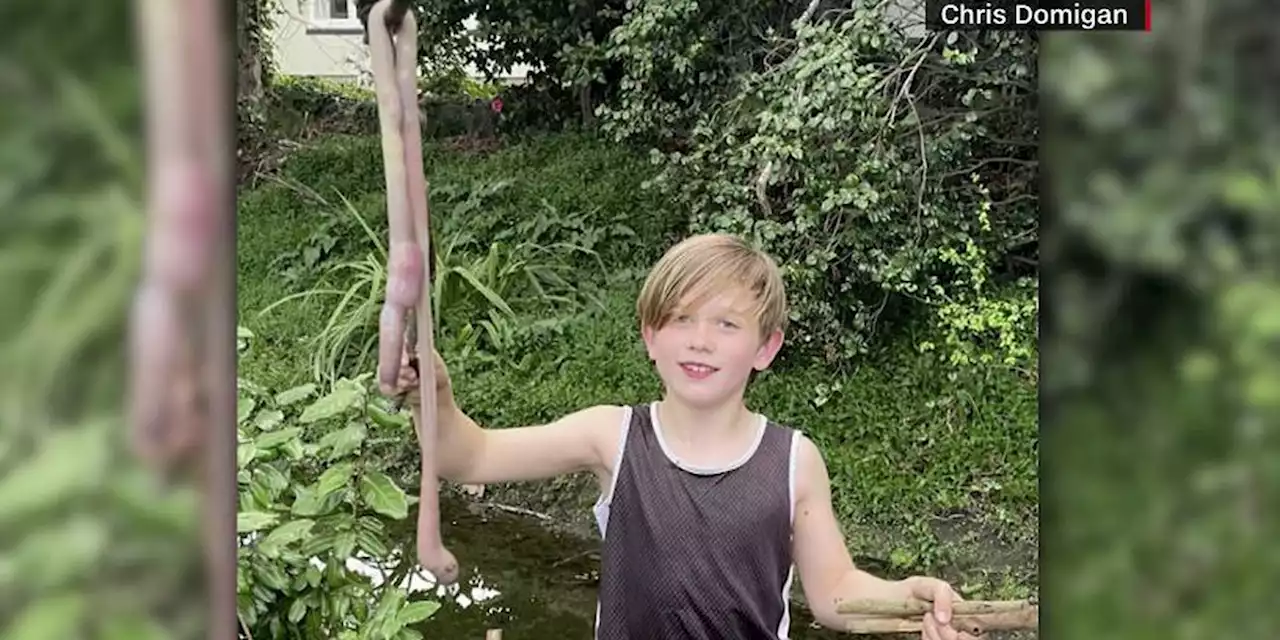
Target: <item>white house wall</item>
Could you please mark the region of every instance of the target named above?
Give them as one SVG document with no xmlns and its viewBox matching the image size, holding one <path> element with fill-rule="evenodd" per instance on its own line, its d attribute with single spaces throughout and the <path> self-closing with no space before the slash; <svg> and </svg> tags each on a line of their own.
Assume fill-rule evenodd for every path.
<svg viewBox="0 0 1280 640">
<path fill-rule="evenodd" d="M 282 0 L 277 9 L 273 38 L 278 71 L 284 75 L 318 77 L 339 80 L 354 80 L 368 70 L 368 53 L 363 41 L 363 35 L 357 27 L 349 30 L 330 27 L 319 27 L 314 21 L 308 20 L 310 13 L 307 6 L 300 6 L 296 0 Z"/>
</svg>

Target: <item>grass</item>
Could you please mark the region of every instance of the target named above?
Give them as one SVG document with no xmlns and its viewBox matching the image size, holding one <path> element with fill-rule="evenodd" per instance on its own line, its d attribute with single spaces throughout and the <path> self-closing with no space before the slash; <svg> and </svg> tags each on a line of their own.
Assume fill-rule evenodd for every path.
<svg viewBox="0 0 1280 640">
<path fill-rule="evenodd" d="M 891 345 L 840 375 L 797 358 L 757 379 L 748 397 L 753 407 L 806 432 L 825 451 L 837 511 L 857 555 L 875 558 L 892 572 L 949 570 L 978 593 L 1021 596 L 1034 589 L 1038 503 L 1036 390 L 1011 371 L 969 372 L 952 380 L 947 371 L 907 347 Z M 524 327 L 497 358 L 462 357 L 451 329 L 439 341 L 457 382 L 459 400 L 479 422 L 496 427 L 542 422 L 589 404 L 646 402 L 661 392 L 641 347 L 634 319 L 634 298 L 642 271 L 680 231 L 681 221 L 659 197 L 637 187 L 649 171 L 644 161 L 623 150 L 587 138 L 560 136 L 525 140 L 488 156 L 455 154 L 427 147 L 433 218 L 442 229 L 465 228 L 479 238 L 499 238 L 516 224 L 541 216 L 583 238 L 596 229 L 625 223 L 635 235 L 603 235 L 594 246 L 609 273 L 599 283 L 603 304 L 534 327 L 531 321 L 556 317 L 544 310 L 515 308 Z M 360 228 L 342 219 L 340 193 L 384 234 L 377 140 L 339 136 L 290 157 L 281 181 L 240 195 L 239 298 L 241 321 L 259 336 L 253 353 L 241 365 L 257 381 L 280 388 L 311 380 L 306 340 L 324 328 L 333 302 L 309 301 L 283 306 L 263 317 L 256 312 L 280 298 L 315 285 L 326 266 L 361 256 Z M 915 336 L 901 335 L 901 345 L 914 344 Z"/>
</svg>

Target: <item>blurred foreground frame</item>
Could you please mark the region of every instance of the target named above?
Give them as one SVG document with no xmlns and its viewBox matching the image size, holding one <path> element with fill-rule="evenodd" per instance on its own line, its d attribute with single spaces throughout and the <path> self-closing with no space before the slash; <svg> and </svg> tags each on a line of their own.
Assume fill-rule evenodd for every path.
<svg viewBox="0 0 1280 640">
<path fill-rule="evenodd" d="M 35 11 L 29 2 L 7 6 L 4 37 L 0 41 L 0 217 L 0 493 L 0 638 L 15 640 L 46 638 L 123 640 L 208 639 L 211 620 L 198 492 L 191 486 L 164 486 L 129 453 L 124 398 L 127 375 L 126 342 L 129 306 L 140 272 L 145 233 L 146 171 L 142 121 L 144 107 L 143 80 L 136 36 L 137 3 L 121 0 L 80 3 L 52 0 Z M 227 522 L 226 548 L 234 545 L 234 528 Z M 230 443 L 235 428 L 228 420 L 223 434 Z"/>
<path fill-rule="evenodd" d="M 1280 626 L 1280 549 L 1275 505 L 1280 503 L 1280 461 L 1276 420 L 1280 399 L 1280 264 L 1280 4 L 1263 0 L 1179 0 L 1154 4 L 1152 33 L 1042 35 L 1044 242 L 1042 419 L 1043 424 L 1043 630 L 1048 638 L 1270 638 Z"/>
</svg>

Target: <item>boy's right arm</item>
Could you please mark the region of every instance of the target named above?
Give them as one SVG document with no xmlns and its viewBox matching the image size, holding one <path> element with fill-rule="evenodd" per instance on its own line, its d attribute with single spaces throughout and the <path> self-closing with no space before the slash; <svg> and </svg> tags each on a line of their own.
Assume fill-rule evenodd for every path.
<svg viewBox="0 0 1280 640">
<path fill-rule="evenodd" d="M 439 425 L 435 453 L 440 477 L 462 484 L 481 484 L 543 479 L 589 469 L 600 477 L 608 472 L 606 462 L 613 458 L 604 451 L 610 445 L 606 427 L 620 424 L 622 408 L 604 405 L 587 408 L 542 425 L 492 429 L 482 428 L 451 402 L 439 408 Z"/>
<path fill-rule="evenodd" d="M 543 425 L 493 429 L 482 428 L 456 405 L 446 367 L 438 354 L 434 354 L 436 372 L 438 425 L 436 443 L 429 449 L 435 454 L 439 477 L 461 484 L 481 484 L 542 479 L 590 469 L 600 478 L 606 477 L 617 449 L 623 408 L 617 406 L 601 405 L 584 409 Z M 409 399 L 415 425 L 421 424 L 420 407 L 415 392 L 417 381 L 412 368 L 403 366 L 399 388 L 410 391 Z"/>
</svg>

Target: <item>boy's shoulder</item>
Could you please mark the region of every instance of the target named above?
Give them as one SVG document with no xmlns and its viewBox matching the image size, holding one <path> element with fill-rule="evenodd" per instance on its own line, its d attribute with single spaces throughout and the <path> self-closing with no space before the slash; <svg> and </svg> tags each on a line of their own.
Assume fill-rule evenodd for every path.
<svg viewBox="0 0 1280 640">
<path fill-rule="evenodd" d="M 766 422 L 766 429 L 776 431 L 786 437 L 791 439 L 792 450 L 797 466 L 802 473 L 804 469 L 815 466 L 825 466 L 821 450 L 815 442 L 811 439 L 803 428 L 790 422 L 784 422 L 776 420 L 762 413 Z"/>
<path fill-rule="evenodd" d="M 799 426 L 789 422 L 784 422 L 773 418 L 767 414 L 760 412 L 756 413 L 766 422 L 766 429 L 775 431 L 796 439 L 797 442 L 806 439 L 804 430 Z"/>
</svg>

